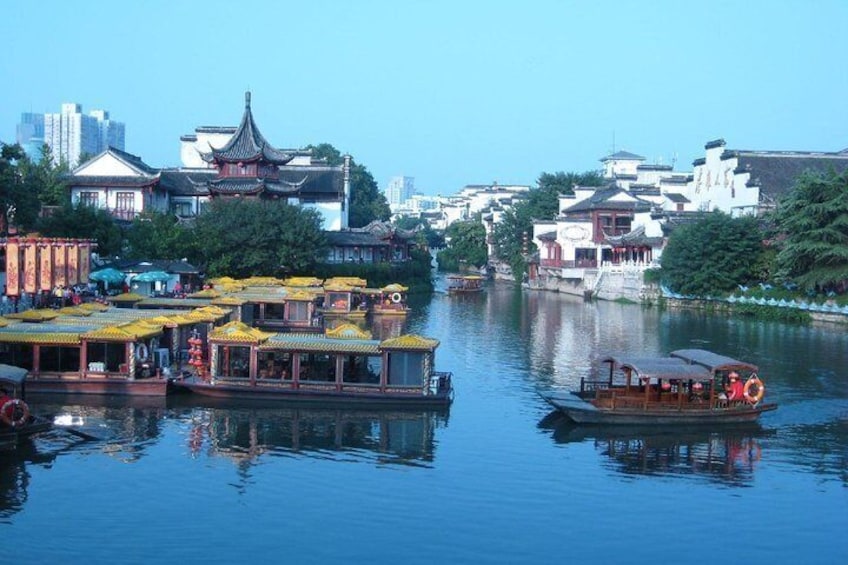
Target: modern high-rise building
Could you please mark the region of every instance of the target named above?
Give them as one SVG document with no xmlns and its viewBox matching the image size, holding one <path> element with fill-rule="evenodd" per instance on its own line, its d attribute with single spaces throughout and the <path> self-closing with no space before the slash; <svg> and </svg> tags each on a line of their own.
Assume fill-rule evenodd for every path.
<svg viewBox="0 0 848 565">
<path fill-rule="evenodd" d="M 88 115 L 82 114 L 82 105 L 74 103 L 63 103 L 61 107 L 61 112 L 42 114 L 24 113 L 18 126 L 17 139 L 31 157 L 38 157 L 40 146 L 44 143 L 50 146 L 53 159 L 56 163 L 64 161 L 72 167 L 77 165 L 82 154 L 96 155 L 111 146 L 124 151 L 125 137 L 125 127 L 123 123 L 112 121 L 106 110 L 93 110 Z"/>
<path fill-rule="evenodd" d="M 390 207 L 393 209 L 402 205 L 411 198 L 414 192 L 414 177 L 396 176 L 390 179 L 385 192 L 386 199 Z"/>
</svg>

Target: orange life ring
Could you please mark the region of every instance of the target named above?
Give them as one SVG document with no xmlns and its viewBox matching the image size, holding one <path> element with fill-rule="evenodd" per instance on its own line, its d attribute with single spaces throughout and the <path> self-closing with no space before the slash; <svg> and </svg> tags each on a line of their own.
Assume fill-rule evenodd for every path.
<svg viewBox="0 0 848 565">
<path fill-rule="evenodd" d="M 11 427 L 19 427 L 23 425 L 28 421 L 30 414 L 29 408 L 23 400 L 19 399 L 11 399 L 4 403 L 0 409 L 0 421 Z M 17 418 L 14 417 L 16 411 L 15 407 L 20 408 L 20 416 Z"/>
<path fill-rule="evenodd" d="M 745 382 L 743 393 L 745 399 L 750 403 L 754 405 L 758 404 L 763 399 L 765 392 L 765 387 L 762 381 L 756 376 L 752 376 Z"/>
</svg>

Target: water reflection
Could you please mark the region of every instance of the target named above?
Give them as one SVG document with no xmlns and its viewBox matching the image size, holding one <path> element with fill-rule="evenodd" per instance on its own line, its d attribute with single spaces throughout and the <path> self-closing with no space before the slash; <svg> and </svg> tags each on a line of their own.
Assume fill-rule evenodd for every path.
<svg viewBox="0 0 848 565">
<path fill-rule="evenodd" d="M 192 456 L 205 455 L 227 457 L 242 467 L 249 467 L 265 456 L 306 456 L 326 459 L 363 460 L 381 464 L 428 466 L 434 458 L 436 429 L 447 425 L 448 410 L 329 409 L 305 407 L 290 407 L 194 408 L 184 416 L 190 421 L 187 442 Z"/>
<path fill-rule="evenodd" d="M 670 429 L 659 427 L 601 426 L 579 426 L 556 413 L 551 413 L 539 424 L 541 428 L 551 429 L 554 441 L 561 444 L 591 442 L 599 453 L 606 456 L 605 467 L 625 475 L 655 475 L 695 477 L 732 486 L 749 486 L 762 456 L 764 439 L 776 434 L 753 424 L 714 429 L 694 427 Z"/>
<path fill-rule="evenodd" d="M 34 408 L 38 413 L 52 416 L 57 425 L 45 440 L 39 438 L 38 442 L 49 441 L 56 442 L 62 439 L 77 441 L 84 440 L 75 451 L 104 453 L 126 462 L 133 462 L 144 456 L 147 449 L 161 437 L 167 409 L 165 398 L 143 397 L 138 398 L 94 395 L 39 395 Z"/>
<path fill-rule="evenodd" d="M 16 449 L 12 449 L 0 451 L 0 523 L 10 523 L 8 519 L 22 509 L 27 499 L 27 490 L 32 478 L 27 466 L 31 464 L 38 465 L 50 465 L 54 460 L 57 454 L 50 452 L 42 453 L 31 439 L 18 445 Z"/>
</svg>

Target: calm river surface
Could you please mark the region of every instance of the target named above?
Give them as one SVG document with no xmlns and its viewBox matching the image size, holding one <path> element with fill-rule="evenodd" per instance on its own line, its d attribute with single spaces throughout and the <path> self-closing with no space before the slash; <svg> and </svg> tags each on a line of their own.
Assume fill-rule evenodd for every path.
<svg viewBox="0 0 848 565">
<path fill-rule="evenodd" d="M 480 296 L 451 297 L 440 291 L 415 307 L 406 330 L 441 339 L 436 368 L 453 372 L 457 394 L 449 413 L 320 411 L 285 407 L 209 407 L 185 401 L 81 401 L 68 398 L 30 400 L 35 411 L 83 418 L 82 429 L 102 439 L 85 443 L 63 432 L 39 439 L 18 452 L 0 452 L 0 563 L 413 563 L 844 563 L 848 555 L 848 337 L 845 326 L 798 326 L 582 300 L 562 295 L 517 290 L 509 285 L 493 284 Z M 757 426 L 715 431 L 688 430 L 656 432 L 568 426 L 537 396 L 537 389 L 572 388 L 602 354 L 622 352 L 660 354 L 683 347 L 703 347 L 759 364 L 771 399 L 781 405 Z"/>
</svg>

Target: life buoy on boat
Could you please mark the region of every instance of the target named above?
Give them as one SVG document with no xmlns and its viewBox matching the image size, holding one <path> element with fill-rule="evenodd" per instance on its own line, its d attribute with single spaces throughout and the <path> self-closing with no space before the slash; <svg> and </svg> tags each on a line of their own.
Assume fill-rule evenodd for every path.
<svg viewBox="0 0 848 565">
<path fill-rule="evenodd" d="M 398 292 L 394 292 L 390 297 L 391 301 L 396 304 L 400 303 L 402 299 L 402 295 Z"/>
<path fill-rule="evenodd" d="M 745 399 L 750 403 L 754 405 L 758 404 L 764 396 L 765 391 L 765 387 L 762 381 L 756 376 L 752 376 L 745 382 L 743 393 Z"/>
<path fill-rule="evenodd" d="M 22 399 L 11 399 L 4 403 L 0 409 L 0 421 L 11 427 L 19 427 L 25 424 L 29 420 L 30 413 L 28 405 Z M 19 412 L 19 415 L 16 419 L 15 414 Z"/>
<path fill-rule="evenodd" d="M 149 350 L 145 344 L 141 343 L 136 346 L 136 350 L 135 352 L 137 361 L 141 362 L 145 362 L 148 360 Z"/>
</svg>

